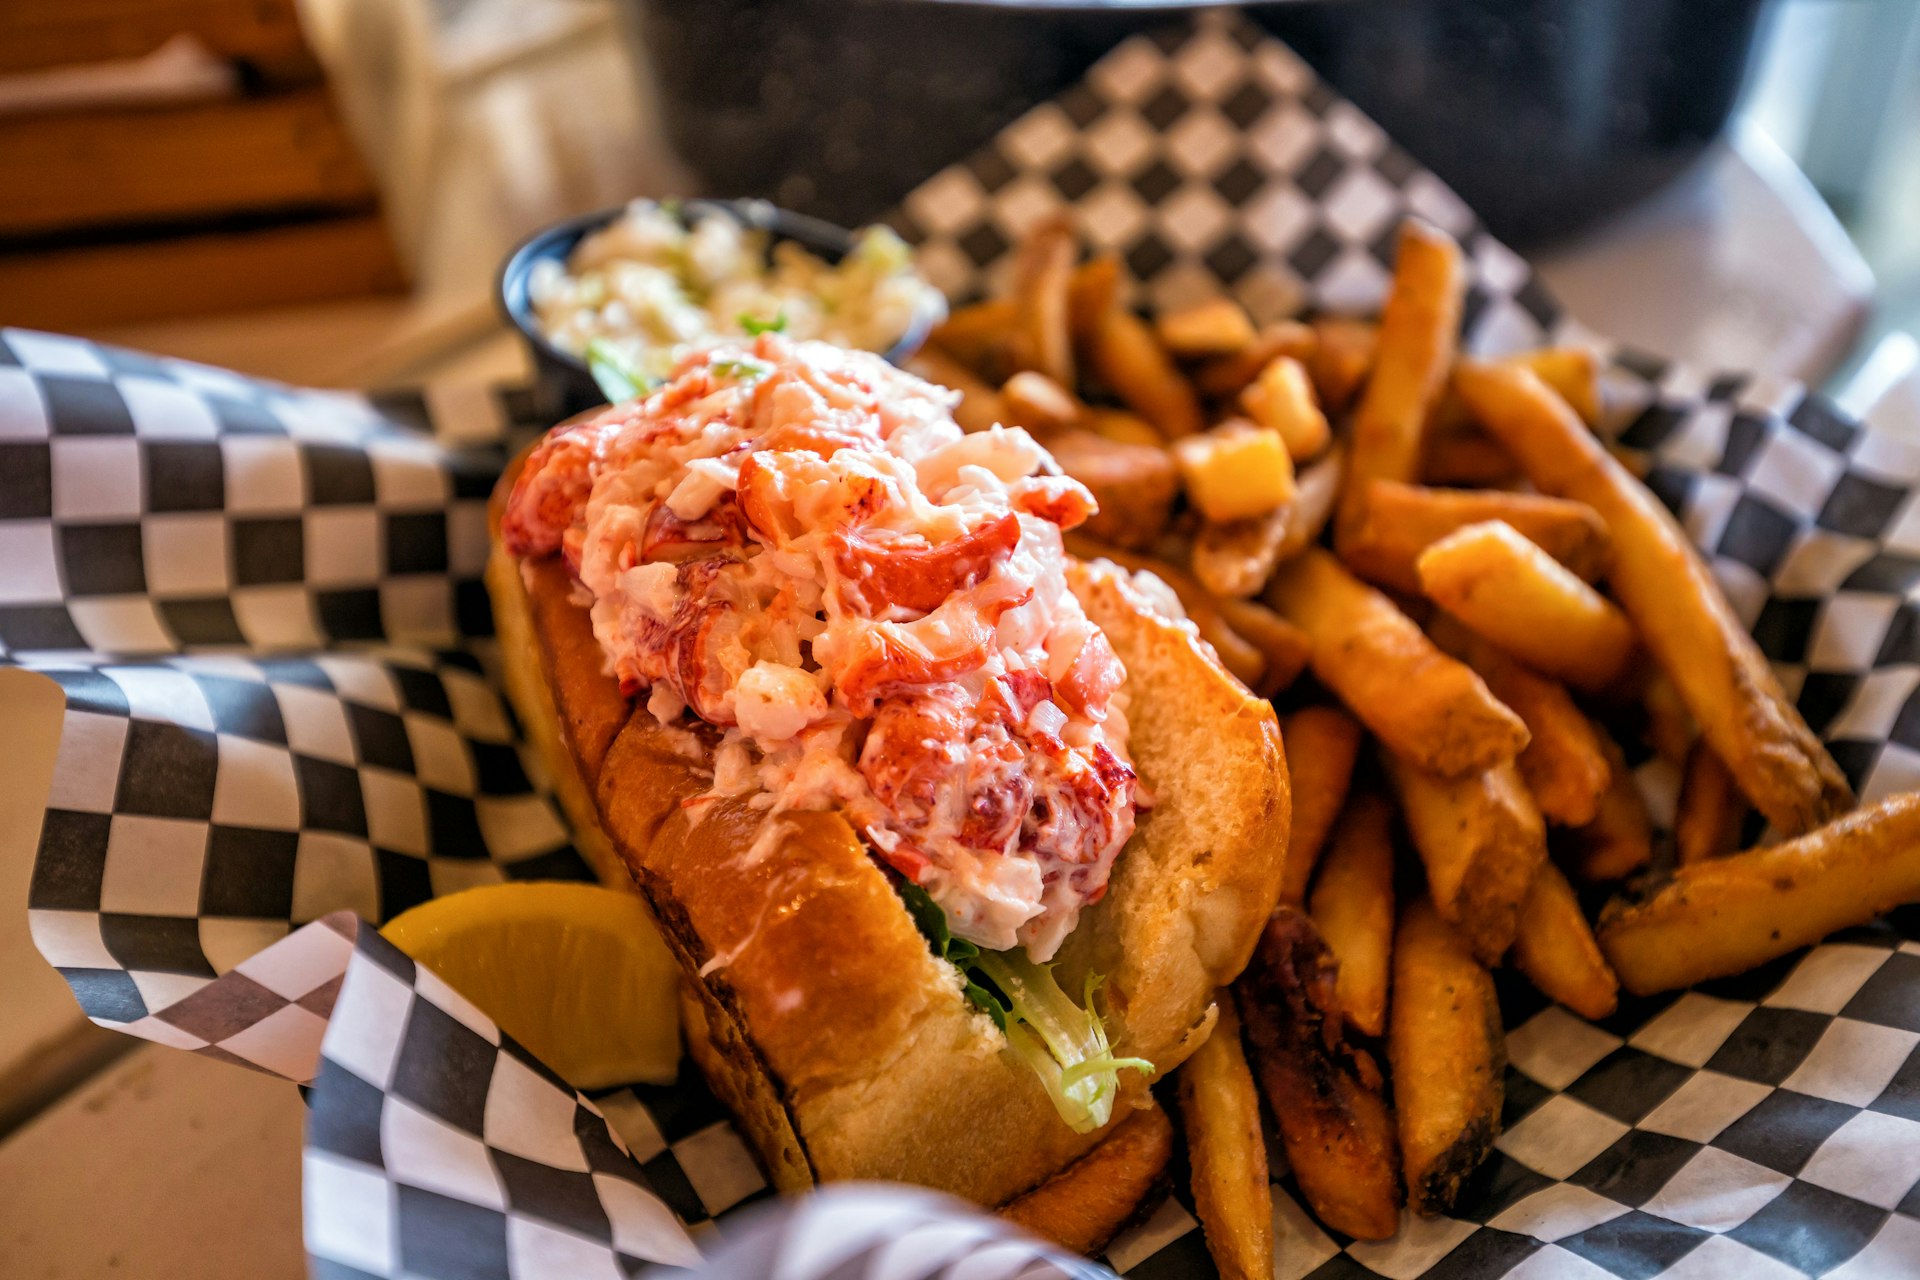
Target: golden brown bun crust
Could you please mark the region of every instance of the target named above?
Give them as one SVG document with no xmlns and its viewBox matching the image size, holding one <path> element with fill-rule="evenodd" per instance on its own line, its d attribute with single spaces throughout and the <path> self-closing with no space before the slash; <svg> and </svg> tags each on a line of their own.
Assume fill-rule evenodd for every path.
<svg viewBox="0 0 1920 1280">
<path fill-rule="evenodd" d="M 698 995 L 695 1057 L 743 1121 L 781 1187 L 854 1176 L 924 1183 L 993 1206 L 1045 1180 L 1089 1149 L 1101 1135 L 1076 1135 L 1061 1122 L 1036 1078 L 1004 1052 L 1002 1036 L 966 1003 L 952 968 L 935 959 L 856 833 L 838 813 L 783 814 L 781 835 L 750 858 L 762 817 L 742 798 L 683 806 L 708 788 L 705 739 L 685 729 L 662 727 L 643 711 L 630 716 L 607 748 L 589 804 L 567 806 L 589 845 L 601 830 L 644 893 Z M 1116 1050 L 1173 1069 L 1211 1030 L 1211 993 L 1243 967 L 1277 893 L 1289 810 L 1284 768 L 1273 712 L 1218 667 L 1187 627 L 1144 614 L 1110 569 L 1075 569 L 1073 586 L 1128 666 L 1134 760 L 1156 801 L 1121 857 L 1107 899 L 1087 911 L 1062 956 L 1063 982 L 1104 973 Z M 556 779 L 582 780 L 613 684 L 563 572 L 530 571 L 497 549 L 489 574 L 509 693 Z M 1127 1074 L 1115 1122 L 1146 1101 L 1144 1077 Z"/>
</svg>

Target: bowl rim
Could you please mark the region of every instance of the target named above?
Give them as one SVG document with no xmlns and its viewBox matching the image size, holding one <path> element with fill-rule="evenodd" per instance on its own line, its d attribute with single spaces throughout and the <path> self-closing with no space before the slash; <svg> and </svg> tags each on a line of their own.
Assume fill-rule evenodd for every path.
<svg viewBox="0 0 1920 1280">
<path fill-rule="evenodd" d="M 533 314 L 528 283 L 535 263 L 551 258 L 564 258 L 587 235 L 606 226 L 625 213 L 632 201 L 546 224 L 520 241 L 505 258 L 496 276 L 495 299 L 504 318 L 531 348 L 537 361 L 550 362 L 577 373 L 581 378 L 591 378 L 587 361 L 556 346 L 545 336 Z M 855 232 L 831 222 L 785 209 L 758 198 L 687 197 L 677 200 L 684 219 L 711 213 L 730 217 L 748 229 L 767 232 L 771 241 L 795 242 L 830 262 L 837 262 L 854 248 Z M 897 365 L 920 349 L 945 310 L 943 306 L 918 305 L 905 332 L 879 355 Z M 666 204 L 672 197 L 640 197 Z"/>
</svg>

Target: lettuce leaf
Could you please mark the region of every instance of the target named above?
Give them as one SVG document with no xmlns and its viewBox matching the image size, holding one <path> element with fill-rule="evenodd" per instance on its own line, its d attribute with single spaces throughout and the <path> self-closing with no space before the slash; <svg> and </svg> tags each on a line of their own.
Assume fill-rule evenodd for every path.
<svg viewBox="0 0 1920 1280">
<path fill-rule="evenodd" d="M 1118 1071 L 1127 1069 L 1154 1071 L 1153 1063 L 1140 1058 L 1118 1058 L 1112 1052 L 1095 1000 L 1100 978 L 1090 976 L 1081 1003 L 1075 1003 L 1053 976 L 1051 966 L 1034 963 L 1022 949 L 1000 952 L 982 951 L 972 943 L 952 936 L 943 911 L 923 889 L 903 881 L 898 886 L 907 908 L 936 955 L 962 971 L 967 998 L 985 1011 L 1005 1034 L 1012 1052 L 1038 1076 L 1063 1120 L 1078 1133 L 1092 1132 L 1108 1122 L 1118 1090 Z"/>
<path fill-rule="evenodd" d="M 590 375 L 610 404 L 620 404 L 643 397 L 657 386 L 656 380 L 633 368 L 612 345 L 597 337 L 587 343 L 585 355 Z"/>
</svg>

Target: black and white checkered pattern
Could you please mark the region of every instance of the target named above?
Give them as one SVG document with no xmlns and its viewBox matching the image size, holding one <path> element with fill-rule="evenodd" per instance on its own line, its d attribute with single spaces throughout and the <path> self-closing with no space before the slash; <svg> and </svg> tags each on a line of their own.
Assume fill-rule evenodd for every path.
<svg viewBox="0 0 1920 1280">
<path fill-rule="evenodd" d="M 479 879 L 576 871 L 550 800 L 472 652 L 431 648 L 485 632 L 483 499 L 500 451 L 453 452 L 407 430 L 428 420 L 471 440 L 515 423 L 525 399 L 470 390 L 385 401 L 303 392 L 44 335 L 5 333 L 0 353 L 0 643 L 66 687 L 68 724 L 32 891 L 35 935 L 94 1017 L 132 1032 L 304 1080 L 320 1064 L 309 1158 L 309 1237 L 319 1274 L 619 1275 L 636 1258 L 618 1188 L 644 1179 L 681 1220 L 696 1224 L 763 1190 L 738 1138 L 700 1085 L 618 1091 L 598 1103 L 642 1171 L 617 1165 L 586 1110 L 439 988 L 334 909 L 379 919 L 424 896 Z M 1363 1245 L 1325 1235 L 1279 1180 L 1280 1276 L 1684 1277 L 1920 1274 L 1920 915 L 1895 917 L 1744 977 L 1624 1007 L 1594 1027 L 1508 983 L 1508 1133 L 1451 1218 L 1409 1222 L 1395 1241 Z M 963 297 L 995 280 L 1018 233 L 1051 209 L 1073 206 L 1092 240 L 1125 254 L 1151 307 L 1227 286 L 1263 318 L 1304 308 L 1364 312 L 1378 305 L 1398 219 L 1416 212 L 1460 237 L 1474 264 L 1467 339 L 1483 353 L 1584 334 L 1453 196 L 1280 46 L 1233 19 L 1207 18 L 1160 39 L 1129 41 L 1072 89 L 912 195 L 896 218 L 942 284 Z M 1848 420 L 1799 388 L 1750 376 L 1708 376 L 1605 345 L 1621 443 L 1646 457 L 1652 487 L 1678 512 L 1808 717 L 1868 799 L 1920 782 L 1919 441 Z M 1184 1189 L 1111 1247 L 1107 1260 L 1131 1277 L 1213 1274 Z M 903 1256 L 854 1251 L 793 1274 L 920 1276 Z M 1652 760 L 1638 769 L 1657 817 L 1672 805 L 1671 772 Z M 969 1256 L 980 1275 L 1059 1274 L 1025 1252 L 997 1271 Z M 356 639 L 387 648 L 314 651 Z"/>
<path fill-rule="evenodd" d="M 467 652 L 385 649 L 294 657 L 185 656 L 142 662 L 50 663 L 40 667 L 66 691 L 68 711 L 29 899 L 31 927 L 42 951 L 67 977 L 90 1017 L 176 1044 L 198 1035 L 217 1056 L 236 1052 L 199 1023 L 194 993 L 300 924 L 342 909 L 379 922 L 442 892 L 505 879 L 579 878 L 587 874 L 554 801 L 533 779 L 537 768 L 477 659 Z"/>
<path fill-rule="evenodd" d="M 688 1265 L 700 1255 L 684 1224 L 709 1217 L 702 1205 L 675 1205 L 663 1186 L 687 1185 L 670 1147 L 650 1153 L 635 1148 L 604 1112 L 565 1084 L 444 983 L 365 927 L 355 930 L 314 1081 L 303 1164 L 304 1232 L 315 1275 L 330 1280 L 367 1277 L 618 1277 L 632 1275 L 648 1262 Z"/>
<path fill-rule="evenodd" d="M 331 642 L 366 640 L 445 644 L 484 626 L 485 599 L 477 581 L 485 550 L 485 500 L 502 461 L 499 445 L 468 451 L 436 447 L 361 396 L 286 388 L 202 366 L 40 333 L 0 330 L 0 564 L 0 651 L 84 651 L 144 654 L 220 646 L 255 650 L 297 650 Z"/>
</svg>

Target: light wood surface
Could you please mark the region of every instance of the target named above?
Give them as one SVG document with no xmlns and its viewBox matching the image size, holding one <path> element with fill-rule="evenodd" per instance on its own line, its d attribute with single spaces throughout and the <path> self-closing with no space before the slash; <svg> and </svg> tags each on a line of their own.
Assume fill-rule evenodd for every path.
<svg viewBox="0 0 1920 1280">
<path fill-rule="evenodd" d="M 307 1274 L 301 1236 L 300 1155 L 304 1110 L 296 1088 L 283 1081 L 158 1046 L 137 1049 L 0 1145 L 0 1271 L 9 1280 L 182 1280 L 297 1280 Z"/>
</svg>

